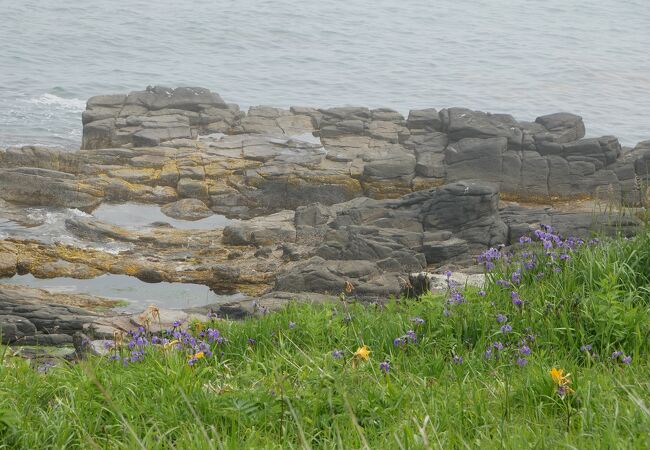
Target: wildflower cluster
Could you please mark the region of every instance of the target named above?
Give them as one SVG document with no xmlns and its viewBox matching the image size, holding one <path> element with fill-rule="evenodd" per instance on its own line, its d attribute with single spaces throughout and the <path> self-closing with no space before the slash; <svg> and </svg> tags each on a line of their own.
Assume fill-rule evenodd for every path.
<svg viewBox="0 0 650 450">
<path fill-rule="evenodd" d="M 194 365 L 200 360 L 213 357 L 218 347 L 224 344 L 226 340 L 217 329 L 212 328 L 202 329 L 203 325 L 199 323 L 193 324 L 184 329 L 180 321 L 174 321 L 171 328 L 163 330 L 160 336 L 151 332 L 146 328 L 141 326 L 134 330 L 127 333 L 128 342 L 124 345 L 125 337 L 116 335 L 113 340 L 105 343 L 106 350 L 110 350 L 109 360 L 118 361 L 125 365 L 143 361 L 148 353 L 163 350 L 170 350 L 184 353 L 190 366 Z M 223 350 L 218 353 L 223 355 Z"/>
</svg>

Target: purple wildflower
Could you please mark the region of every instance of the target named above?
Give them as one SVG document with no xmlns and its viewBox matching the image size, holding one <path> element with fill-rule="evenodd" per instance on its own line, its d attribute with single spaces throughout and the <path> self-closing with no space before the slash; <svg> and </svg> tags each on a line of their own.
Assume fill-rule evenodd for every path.
<svg viewBox="0 0 650 450">
<path fill-rule="evenodd" d="M 513 284 L 520 284 L 521 280 L 521 274 L 519 270 L 516 271 L 511 274 L 511 280 Z"/>
<path fill-rule="evenodd" d="M 518 292 L 514 291 L 511 294 L 512 302 L 514 306 L 520 307 L 523 305 L 523 301 L 519 296 Z"/>
<path fill-rule="evenodd" d="M 290 321 L 289 324 L 289 328 L 291 329 L 295 328 L 296 325 L 295 322 Z"/>
<path fill-rule="evenodd" d="M 331 354 L 334 359 L 341 359 L 343 356 L 343 352 L 340 350 L 334 350 Z"/>
<path fill-rule="evenodd" d="M 385 362 L 380 363 L 380 370 L 384 372 L 386 374 L 388 374 L 390 370 L 390 363 L 387 361 L 383 361 Z"/>
<path fill-rule="evenodd" d="M 210 328 L 209 327 L 206 331 L 207 338 L 209 342 L 221 344 L 223 342 L 223 338 L 218 330 Z"/>
<path fill-rule="evenodd" d="M 519 365 L 520 367 L 524 367 L 528 362 L 529 361 L 525 358 L 523 358 L 519 357 L 518 359 L 517 357 L 516 364 Z"/>
<path fill-rule="evenodd" d="M 510 324 L 506 324 L 502 326 L 500 330 L 501 330 L 501 333 L 506 334 L 512 331 L 512 327 Z"/>
<path fill-rule="evenodd" d="M 412 342 L 410 343 L 417 343 L 417 337 L 416 333 L 412 330 L 408 330 L 405 336 L 407 339 L 408 340 Z"/>
<path fill-rule="evenodd" d="M 504 349 L 504 344 L 499 341 L 497 341 L 493 343 L 493 346 L 495 349 L 500 351 Z"/>
<path fill-rule="evenodd" d="M 493 349 L 489 348 L 485 351 L 484 355 L 486 359 L 489 359 L 492 355 L 492 350 Z"/>
<path fill-rule="evenodd" d="M 498 314 L 496 317 L 497 322 L 499 323 L 503 323 L 507 322 L 508 318 L 508 317 L 502 314 Z"/>
<path fill-rule="evenodd" d="M 632 357 L 629 355 L 628 355 L 621 358 L 621 362 L 624 364 L 630 364 L 632 361 Z"/>
<path fill-rule="evenodd" d="M 482 290 L 478 292 L 478 295 L 482 297 L 485 297 L 486 296 L 486 292 Z"/>
<path fill-rule="evenodd" d="M 410 321 L 417 325 L 423 325 L 425 322 L 425 320 L 419 317 L 409 318 Z"/>
<path fill-rule="evenodd" d="M 589 344 L 585 345 L 583 345 L 580 347 L 580 351 L 583 352 L 590 352 L 592 350 L 592 346 Z"/>
<path fill-rule="evenodd" d="M 531 243 L 532 241 L 532 239 L 530 237 L 526 236 L 521 236 L 519 240 L 520 243 L 523 244 Z"/>
<path fill-rule="evenodd" d="M 524 345 L 519 348 L 519 350 L 520 354 L 525 356 L 530 355 L 531 351 L 531 349 L 526 345 Z"/>
<path fill-rule="evenodd" d="M 462 356 L 454 355 L 453 360 L 454 363 L 459 365 L 463 363 L 463 358 Z"/>
<path fill-rule="evenodd" d="M 611 356 L 612 359 L 616 359 L 623 355 L 623 352 L 621 351 L 614 351 Z"/>
<path fill-rule="evenodd" d="M 557 394 L 561 397 L 563 397 L 567 394 L 568 390 L 566 386 L 559 386 L 557 390 Z"/>
</svg>

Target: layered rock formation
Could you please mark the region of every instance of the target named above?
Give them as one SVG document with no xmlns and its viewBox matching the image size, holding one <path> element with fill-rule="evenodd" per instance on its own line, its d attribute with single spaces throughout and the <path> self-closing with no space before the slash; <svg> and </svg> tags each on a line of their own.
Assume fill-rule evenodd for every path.
<svg viewBox="0 0 650 450">
<path fill-rule="evenodd" d="M 406 118 L 392 110 L 351 107 L 322 109 L 253 107 L 245 114 L 208 90 L 196 88 L 153 88 L 129 94 L 92 97 L 84 114 L 83 149 L 73 153 L 33 146 L 0 150 L 0 198 L 14 205 L 3 212 L 12 222 L 27 223 L 31 220 L 20 205 L 76 208 L 91 213 L 100 203 L 132 201 L 162 205 L 162 212 L 177 219 L 197 220 L 216 213 L 243 220 L 219 230 L 182 230 L 167 226 L 127 229 L 83 215 L 67 218 L 65 229 L 83 243 L 123 242 L 128 251 L 116 252 L 11 238 L 0 240 L 0 276 L 31 273 L 38 277 L 93 277 L 103 273 L 127 274 L 148 282 L 164 281 L 202 283 L 221 293 L 244 292 L 275 305 L 295 294 L 321 300 L 315 293 L 337 295 L 348 282 L 360 298 L 381 298 L 398 294 L 408 274 L 451 265 L 470 266 L 476 254 L 489 246 L 508 245 L 545 222 L 564 234 L 588 236 L 595 230 L 634 232 L 639 222 L 624 205 L 646 206 L 650 140 L 630 149 L 622 148 L 615 137 L 586 138 L 582 118 L 565 112 L 539 117 L 533 122 L 520 122 L 509 116 L 458 108 L 413 110 Z M 4 311 L 6 328 L 17 337 L 43 331 L 14 307 Z M 215 306 L 234 316 L 250 310 L 250 304 Z"/>
</svg>

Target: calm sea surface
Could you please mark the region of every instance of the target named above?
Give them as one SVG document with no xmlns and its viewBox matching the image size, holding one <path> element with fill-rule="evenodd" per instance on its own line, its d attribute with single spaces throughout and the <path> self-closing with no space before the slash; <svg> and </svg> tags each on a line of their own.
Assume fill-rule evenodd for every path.
<svg viewBox="0 0 650 450">
<path fill-rule="evenodd" d="M 170 0 L 144 1 L 0 0 L 0 146 L 38 143 L 78 148 L 81 136 L 80 115 L 88 96 L 106 93 L 122 93 L 155 84 L 204 86 L 220 93 L 225 100 L 246 106 L 261 104 L 283 107 L 292 105 L 321 106 L 355 105 L 391 107 L 407 114 L 409 108 L 462 106 L 494 112 L 508 112 L 523 120 L 564 109 L 584 116 L 588 135 L 616 134 L 626 145 L 650 138 L 650 7 L 648 0 L 548 0 L 542 1 L 488 0 L 465 1 L 459 0 L 195 1 Z"/>
</svg>

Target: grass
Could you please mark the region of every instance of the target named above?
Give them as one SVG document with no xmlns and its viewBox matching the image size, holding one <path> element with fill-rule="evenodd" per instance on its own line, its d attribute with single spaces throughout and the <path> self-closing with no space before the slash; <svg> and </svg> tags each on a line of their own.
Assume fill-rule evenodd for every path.
<svg viewBox="0 0 650 450">
<path fill-rule="evenodd" d="M 650 232 L 628 240 L 623 238 L 575 246 L 543 232 L 540 239 L 552 242 L 551 256 L 537 243 L 524 245 L 515 256 L 492 252 L 485 257 L 494 264 L 483 292 L 451 286 L 447 295 L 428 295 L 418 300 L 392 300 L 383 305 L 364 305 L 337 298 L 325 305 L 290 304 L 279 312 L 239 322 L 212 319 L 208 326 L 226 341 L 209 343 L 213 356 L 187 360 L 199 350 L 189 345 L 145 345 L 145 355 L 133 362 L 110 361 L 108 357 L 94 357 L 79 363 L 40 368 L 4 353 L 0 370 L 0 445 L 10 448 L 485 448 L 650 448 L 650 369 L 647 358 L 650 342 Z M 561 396 L 550 374 L 551 368 L 561 368 L 570 374 L 567 394 Z M 363 344 L 371 350 L 368 361 L 352 355 Z M 128 359 L 131 351 L 125 345 L 113 354 Z M 391 365 L 387 374 L 379 367 L 384 361 Z M 195 335 L 200 326 L 188 323 Z M 181 342 L 190 339 L 190 333 L 181 335 Z M 152 341 L 146 330 L 141 336 Z"/>
</svg>

